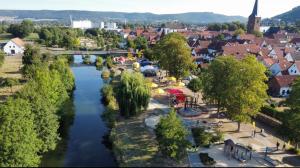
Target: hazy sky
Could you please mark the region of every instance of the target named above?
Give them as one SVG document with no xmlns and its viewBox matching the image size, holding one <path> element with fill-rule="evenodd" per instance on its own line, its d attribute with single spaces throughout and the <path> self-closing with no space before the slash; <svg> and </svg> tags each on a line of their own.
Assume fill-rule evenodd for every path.
<svg viewBox="0 0 300 168">
<path fill-rule="evenodd" d="M 0 9 L 31 9 L 35 10 L 48 9 L 63 10 L 67 9 L 76 10 L 107 11 L 130 12 L 150 12 L 159 14 L 172 13 L 197 12 L 211 12 L 229 15 L 236 15 L 247 16 L 251 13 L 255 0 L 12 0 L 14 1 L 6 0 L 0 0 Z M 259 15 L 264 18 L 273 16 L 287 11 L 292 9 L 293 7 L 300 6 L 300 0 L 259 0 Z"/>
</svg>

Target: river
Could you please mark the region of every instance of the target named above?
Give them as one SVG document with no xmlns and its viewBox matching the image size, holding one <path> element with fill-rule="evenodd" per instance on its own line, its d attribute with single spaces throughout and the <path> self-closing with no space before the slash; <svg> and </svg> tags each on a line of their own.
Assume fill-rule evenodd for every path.
<svg viewBox="0 0 300 168">
<path fill-rule="evenodd" d="M 101 78 L 101 72 L 95 69 L 97 68 L 93 66 L 78 65 L 81 61 L 82 63 L 81 56 L 74 56 L 77 66 L 72 66 L 72 70 L 75 76 L 75 80 L 76 88 L 72 100 L 64 109 L 67 111 L 74 110 L 74 121 L 66 123 L 70 124 L 64 124 L 62 129 L 62 138 L 56 150 L 48 153 L 43 158 L 41 166 L 68 167 L 83 167 L 106 166 L 117 166 L 116 162 L 111 151 L 102 143 L 103 136 L 107 134 L 108 130 L 105 123 L 101 118 L 101 115 L 105 108 L 101 102 L 101 95 L 99 91 L 104 84 Z"/>
</svg>

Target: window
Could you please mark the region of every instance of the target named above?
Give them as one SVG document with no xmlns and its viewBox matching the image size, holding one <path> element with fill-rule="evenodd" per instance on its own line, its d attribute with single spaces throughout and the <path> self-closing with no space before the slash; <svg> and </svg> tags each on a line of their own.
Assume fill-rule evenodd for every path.
<svg viewBox="0 0 300 168">
<path fill-rule="evenodd" d="M 282 95 L 285 95 L 286 91 L 284 90 L 282 90 Z"/>
<path fill-rule="evenodd" d="M 289 95 L 290 94 L 290 90 L 287 90 L 287 94 Z"/>
</svg>

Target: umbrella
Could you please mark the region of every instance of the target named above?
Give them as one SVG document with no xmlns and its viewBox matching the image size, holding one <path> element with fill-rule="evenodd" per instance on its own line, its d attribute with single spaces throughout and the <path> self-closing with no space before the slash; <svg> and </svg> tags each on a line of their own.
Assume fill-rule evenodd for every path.
<svg viewBox="0 0 300 168">
<path fill-rule="evenodd" d="M 162 89 L 160 88 L 155 91 L 159 94 L 164 94 L 166 92 Z"/>
<path fill-rule="evenodd" d="M 154 83 L 151 83 L 151 87 L 154 88 L 158 87 L 158 85 Z"/>
<path fill-rule="evenodd" d="M 132 64 L 133 68 L 133 69 L 137 69 L 140 68 L 140 64 L 137 62 L 135 62 Z"/>
<path fill-rule="evenodd" d="M 182 93 L 184 92 L 179 89 L 168 89 L 167 92 L 172 95 L 175 95 L 177 100 L 177 101 L 182 102 L 186 101 L 185 100 L 185 95 Z"/>
<path fill-rule="evenodd" d="M 176 82 L 176 78 L 174 77 L 168 77 L 168 80 L 171 81 Z"/>
<path fill-rule="evenodd" d="M 178 82 L 177 85 L 178 86 L 182 87 L 186 85 L 182 82 Z"/>
<path fill-rule="evenodd" d="M 170 94 L 176 95 L 179 94 L 183 94 L 183 91 L 179 89 L 169 89 L 166 91 Z"/>
</svg>

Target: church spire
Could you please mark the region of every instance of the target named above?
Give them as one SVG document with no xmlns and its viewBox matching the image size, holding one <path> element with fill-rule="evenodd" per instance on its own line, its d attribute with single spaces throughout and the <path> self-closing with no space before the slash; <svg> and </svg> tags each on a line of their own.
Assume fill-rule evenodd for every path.
<svg viewBox="0 0 300 168">
<path fill-rule="evenodd" d="M 251 15 L 253 16 L 257 16 L 258 14 L 258 0 L 256 0 L 255 3 L 253 10 Z"/>
</svg>

